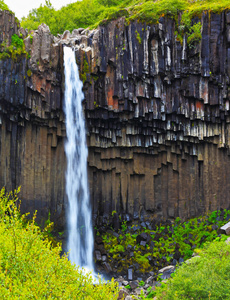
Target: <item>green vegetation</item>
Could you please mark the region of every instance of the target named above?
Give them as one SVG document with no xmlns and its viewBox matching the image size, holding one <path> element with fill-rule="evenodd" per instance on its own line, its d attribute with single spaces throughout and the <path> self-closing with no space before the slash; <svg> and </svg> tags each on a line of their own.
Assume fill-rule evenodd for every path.
<svg viewBox="0 0 230 300">
<path fill-rule="evenodd" d="M 177 252 L 177 262 L 181 257 L 185 260 L 192 257 L 194 249 L 202 247 L 206 242 L 215 240 L 218 236 L 218 229 L 230 219 L 230 211 L 226 210 L 222 211 L 215 211 L 208 215 L 198 218 L 194 218 L 182 223 L 178 217 L 172 225 L 169 222 L 156 225 L 155 228 L 150 229 L 134 225 L 128 226 L 127 222 L 125 222 L 121 225 L 121 229 L 118 236 L 109 231 L 102 235 L 104 246 L 108 254 L 109 261 L 118 266 L 118 273 L 122 273 L 131 265 L 138 264 L 138 270 L 144 273 L 155 270 L 156 275 L 157 274 L 157 270 L 166 265 L 171 264 Z M 146 238 L 146 243 L 140 243 L 143 238 L 144 233 Z"/>
<path fill-rule="evenodd" d="M 117 285 L 112 281 L 106 284 L 101 281 L 95 286 L 90 275 L 86 275 L 80 270 L 71 265 L 66 256 L 60 257 L 61 248 L 59 244 L 57 247 L 52 247 L 51 243 L 47 238 L 49 235 L 51 223 L 48 220 L 47 225 L 43 231 L 35 224 L 35 215 L 31 221 L 26 220 L 26 215 L 21 215 L 18 207 L 20 203 L 17 195 L 18 191 L 7 194 L 3 188 L 0 192 L 0 291 L 1 299 L 102 299 L 113 299 L 117 298 Z"/>
<path fill-rule="evenodd" d="M 27 54 L 27 52 L 25 50 L 25 46 L 22 38 L 15 34 L 13 34 L 11 38 L 11 45 L 9 46 L 7 46 L 7 42 L 6 41 L 1 44 L 0 45 L 0 60 L 5 60 L 3 59 L 11 58 L 15 61 L 17 61 L 21 58 L 23 54 Z"/>
<path fill-rule="evenodd" d="M 201 35 L 201 22 L 199 22 L 195 24 L 189 29 L 190 35 L 188 37 L 187 42 L 190 48 L 194 45 L 193 44 L 200 41 L 202 36 Z"/>
<path fill-rule="evenodd" d="M 142 40 L 140 35 L 137 30 L 136 32 L 135 30 L 137 41 L 138 39 L 139 44 L 143 43 L 142 42 Z"/>
<path fill-rule="evenodd" d="M 99 24 L 103 24 L 120 16 L 126 17 L 127 22 L 134 20 L 151 23 L 157 23 L 160 17 L 165 16 L 172 18 L 178 23 L 178 12 L 181 11 L 183 12 L 181 19 L 178 25 L 179 33 L 185 32 L 189 33 L 192 18 L 196 16 L 200 17 L 203 11 L 208 10 L 215 12 L 221 12 L 222 10 L 230 8 L 230 4 L 229 0 L 215 1 L 217 0 L 157 0 L 159 1 L 145 0 L 141 1 L 135 0 L 88 0 L 78 1 L 63 7 L 59 10 L 55 10 L 51 4 L 50 0 L 46 0 L 46 4 L 32 10 L 27 17 L 22 19 L 21 25 L 31 30 L 37 29 L 40 23 L 46 23 L 50 28 L 51 32 L 55 35 L 58 33 L 62 33 L 66 30 L 72 31 L 73 29 L 82 27 L 85 28 L 96 28 Z M 198 28 L 194 28 L 194 34 Z M 197 39 L 197 35 L 192 38 Z"/>
<path fill-rule="evenodd" d="M 27 71 L 27 76 L 30 77 L 31 77 L 32 73 L 32 72 L 29 68 Z"/>
<path fill-rule="evenodd" d="M 9 10 L 9 7 L 5 4 L 3 0 L 0 0 L 0 9 L 3 10 Z"/>
<path fill-rule="evenodd" d="M 85 82 L 87 79 L 87 74 L 91 73 L 90 72 L 89 67 L 87 60 L 87 59 L 84 55 L 83 60 L 83 62 L 80 74 L 80 78 L 83 83 L 85 83 Z"/>
<path fill-rule="evenodd" d="M 152 293 L 153 296 L 157 295 L 157 299 L 174 300 L 182 299 L 180 300 L 199 299 L 206 300 L 213 299 L 229 299 L 230 291 L 229 277 L 230 263 L 230 244 L 226 244 L 223 240 L 219 241 L 217 240 L 214 242 L 205 244 L 204 248 L 198 252 L 200 257 L 195 257 L 188 262 L 179 267 L 174 274 L 173 278 L 169 279 L 166 284 L 162 284 L 162 286 Z"/>
</svg>

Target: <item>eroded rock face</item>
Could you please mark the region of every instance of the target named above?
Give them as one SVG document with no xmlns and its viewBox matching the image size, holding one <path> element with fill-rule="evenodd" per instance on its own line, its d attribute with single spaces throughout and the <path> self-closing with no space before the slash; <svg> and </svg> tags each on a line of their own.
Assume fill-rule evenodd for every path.
<svg viewBox="0 0 230 300">
<path fill-rule="evenodd" d="M 8 11 L 4 11 L 0 10 L 0 44 L 5 41 L 8 46 L 11 44 L 11 38 L 13 34 L 17 34 L 19 29 L 19 24 L 17 20 L 16 19 L 14 14 Z"/>
<path fill-rule="evenodd" d="M 31 57 L 27 59 L 25 54 L 15 62 L 9 58 L 0 62 L 0 161 L 1 165 L 0 172 L 0 186 L 6 186 L 7 190 L 12 190 L 21 185 L 21 191 L 20 196 L 22 200 L 21 208 L 23 212 L 28 211 L 33 212 L 37 210 L 39 222 L 46 220 L 50 211 L 52 219 L 58 223 L 63 225 L 65 216 L 64 211 L 65 185 L 64 177 L 65 175 L 65 161 L 63 136 L 65 136 L 65 128 L 63 119 L 62 104 L 61 74 L 60 51 L 59 46 L 53 46 L 53 38 L 49 30 L 46 25 L 41 25 L 38 30 L 34 32 L 33 38 L 29 37 L 25 40 L 26 49 Z"/>
<path fill-rule="evenodd" d="M 64 178 L 65 162 L 63 146 L 63 138 L 65 134 L 62 107 L 62 54 L 63 45 L 74 47 L 81 77 L 84 83 L 85 103 L 85 114 L 87 122 L 89 154 L 89 185 L 95 219 L 100 223 L 107 222 L 113 210 L 127 218 L 174 218 L 178 216 L 185 218 L 201 214 L 206 211 L 229 206 L 230 166 L 228 151 L 230 141 L 229 130 L 229 109 L 230 92 L 229 88 L 230 64 L 230 13 L 226 11 L 221 14 L 203 13 L 201 20 L 202 26 L 202 40 L 189 48 L 186 35 L 182 44 L 175 38 L 175 24 L 171 19 L 161 18 L 156 26 L 134 22 L 129 25 L 121 18 L 95 30 L 76 29 L 71 33 L 67 31 L 61 36 L 53 38 L 46 25 L 42 25 L 33 33 L 32 45 L 30 36 L 25 39 L 26 48 L 32 57 L 28 60 L 24 57 L 18 65 L 10 60 L 1 62 L 2 78 L 0 83 L 2 110 L 1 144 L 7 144 L 8 150 L 1 151 L 1 167 L 0 182 L 12 188 L 22 183 L 23 198 L 40 209 L 49 210 L 60 218 L 64 208 Z M 13 150 L 10 163 L 7 154 Z M 28 155 L 27 159 L 22 158 L 24 152 Z M 44 159 L 42 164 L 39 155 Z M 20 139 L 22 146 L 17 143 Z"/>
<path fill-rule="evenodd" d="M 68 38 L 68 43 L 76 48 L 76 58 L 79 64 L 85 92 L 85 107 L 88 130 L 90 191 L 95 214 L 102 222 L 106 222 L 113 211 L 136 218 L 174 218 L 178 216 L 185 218 L 201 214 L 210 210 L 229 206 L 229 121 L 230 37 L 230 13 L 225 11 L 221 15 L 204 13 L 201 18 L 202 28 L 202 40 L 189 48 L 186 35 L 182 45 L 174 35 L 175 25 L 172 20 L 162 18 L 157 25 L 142 24 L 135 22 L 126 27 L 123 17 L 95 31 L 74 31 Z"/>
</svg>

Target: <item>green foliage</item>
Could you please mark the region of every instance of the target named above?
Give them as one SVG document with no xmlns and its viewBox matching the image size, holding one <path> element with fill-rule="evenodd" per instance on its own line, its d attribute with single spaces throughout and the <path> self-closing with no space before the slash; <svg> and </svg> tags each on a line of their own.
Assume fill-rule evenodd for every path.
<svg viewBox="0 0 230 300">
<path fill-rule="evenodd" d="M 30 77 L 31 77 L 32 73 L 32 72 L 29 68 L 27 71 L 27 76 Z"/>
<path fill-rule="evenodd" d="M 117 287 L 113 280 L 106 284 L 100 280 L 98 285 L 94 285 L 92 277 L 72 265 L 65 255 L 61 257 L 60 255 L 61 249 L 60 244 L 53 248 L 46 236 L 47 227 L 42 231 L 35 223 L 35 215 L 32 221 L 28 222 L 25 215 L 21 215 L 18 207 L 20 203 L 17 195 L 20 190 L 7 194 L 3 188 L 0 192 L 0 291 L 1 299 L 102 299 L 113 299 L 117 298 Z"/>
<path fill-rule="evenodd" d="M 7 6 L 3 0 L 0 0 L 0 9 L 3 10 L 9 10 L 8 6 Z"/>
<path fill-rule="evenodd" d="M 139 283 L 139 286 L 144 286 L 145 284 L 145 282 L 141 280 Z"/>
<path fill-rule="evenodd" d="M 202 11 L 207 10 L 215 12 L 221 12 L 222 10 L 230 8 L 230 4 L 229 0 L 215 1 L 217 0 L 160 0 L 156 1 L 148 0 L 143 1 L 133 0 L 127 0 L 123 1 L 119 0 L 85 0 L 75 2 L 63 7 L 59 10 L 54 9 L 50 1 L 46 1 L 46 4 L 32 10 L 27 17 L 22 19 L 21 25 L 29 30 L 35 30 L 42 23 L 46 23 L 53 34 L 62 33 L 66 30 L 72 30 L 79 27 L 88 28 L 86 27 L 94 28 L 101 24 L 105 24 L 110 20 L 123 16 L 126 18 L 127 22 L 134 20 L 151 23 L 157 23 L 160 17 L 165 16 L 173 18 L 178 22 L 178 13 L 182 11 L 182 20 L 179 26 L 183 26 L 177 30 L 179 40 L 181 40 L 181 35 L 183 31 L 189 32 L 191 21 L 193 17 L 200 16 Z M 194 28 L 193 36 L 191 39 L 197 40 L 198 37 L 196 29 L 199 28 Z"/>
<path fill-rule="evenodd" d="M 174 276 L 164 286 L 157 288 L 155 294 L 158 299 L 171 300 L 184 299 L 203 299 L 201 300 L 210 299 L 229 299 L 230 291 L 229 277 L 230 263 L 230 244 L 227 244 L 223 241 L 217 241 L 206 244 L 204 248 L 199 252 L 200 257 L 196 257 L 192 259 L 187 263 L 184 264 L 177 269 Z"/>
<path fill-rule="evenodd" d="M 125 232 L 127 229 L 127 223 L 128 222 L 124 221 L 121 226 L 123 232 Z"/>
<path fill-rule="evenodd" d="M 111 261 L 115 264 L 119 265 L 118 272 L 121 272 L 125 270 L 131 265 L 138 264 L 138 269 L 142 272 L 156 271 L 163 266 L 172 263 L 174 252 L 178 249 L 180 253 L 179 255 L 186 260 L 192 256 L 194 249 L 202 247 L 205 242 L 212 241 L 218 236 L 217 229 L 226 223 L 230 215 L 230 211 L 227 210 L 223 211 L 216 211 L 202 217 L 191 219 L 185 222 L 181 222 L 181 218 L 177 218 L 172 225 L 159 224 L 154 230 L 141 227 L 137 230 L 135 230 L 135 225 L 129 226 L 126 221 L 122 223 L 119 233 L 119 237 L 114 236 L 111 232 L 102 235 L 104 246 L 107 251 L 109 261 Z M 144 246 L 137 243 L 137 236 L 143 232 L 147 234 L 150 240 Z M 132 252 L 132 257 L 128 254 Z M 125 251 L 125 249 L 129 249 L 129 251 Z"/>
<path fill-rule="evenodd" d="M 15 61 L 17 61 L 21 58 L 23 54 L 27 54 L 27 52 L 25 50 L 25 46 L 22 38 L 15 34 L 13 34 L 11 38 L 11 44 L 8 48 L 6 41 L 1 44 L 0 47 L 0 60 L 5 60 L 3 59 L 11 58 Z"/>
<path fill-rule="evenodd" d="M 9 58 L 10 58 L 10 54 L 6 52 L 2 52 L 2 54 L 0 51 L 0 62 L 1 60 L 5 60 Z"/>
<path fill-rule="evenodd" d="M 18 35 L 14 34 L 13 34 L 11 38 L 11 45 L 19 49 L 23 49 L 24 48 L 24 44 L 23 39 L 21 39 Z"/>
<path fill-rule="evenodd" d="M 143 43 L 142 42 L 142 40 L 140 35 L 137 30 L 136 32 L 135 30 L 137 41 L 138 39 L 139 44 Z"/>
<path fill-rule="evenodd" d="M 90 72 L 89 67 L 88 61 L 87 63 L 87 59 L 84 55 L 83 59 L 83 63 L 80 74 L 80 78 L 83 83 L 85 83 L 85 82 L 87 79 L 87 74 L 91 73 Z"/>
<path fill-rule="evenodd" d="M 190 35 L 188 37 L 187 42 L 190 48 L 194 45 L 194 43 L 198 42 L 200 41 L 202 37 L 201 32 L 201 22 L 199 22 L 195 24 L 190 28 L 189 32 L 190 30 Z"/>
</svg>

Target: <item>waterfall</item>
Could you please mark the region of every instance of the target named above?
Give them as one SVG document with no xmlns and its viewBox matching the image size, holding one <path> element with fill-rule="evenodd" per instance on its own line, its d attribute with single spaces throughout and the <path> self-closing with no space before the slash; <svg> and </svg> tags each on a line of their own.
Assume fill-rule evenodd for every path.
<svg viewBox="0 0 230 300">
<path fill-rule="evenodd" d="M 77 266 L 83 267 L 93 271 L 93 234 L 91 218 L 91 209 L 88 189 L 87 168 L 87 159 L 88 151 L 86 141 L 86 133 L 82 107 L 82 100 L 84 99 L 84 95 L 82 91 L 83 84 L 79 78 L 78 68 L 75 59 L 75 53 L 70 47 L 64 47 L 64 61 L 65 83 L 65 101 L 64 108 L 66 119 L 66 131 L 67 139 L 65 145 L 65 151 L 67 160 L 66 181 L 66 192 L 68 199 L 67 221 L 68 223 L 68 236 L 67 245 L 71 262 Z"/>
</svg>

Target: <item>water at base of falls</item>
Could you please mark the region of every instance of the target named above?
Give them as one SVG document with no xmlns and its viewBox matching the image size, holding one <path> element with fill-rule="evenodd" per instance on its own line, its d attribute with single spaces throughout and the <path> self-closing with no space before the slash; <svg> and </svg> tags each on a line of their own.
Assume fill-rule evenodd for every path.
<svg viewBox="0 0 230 300">
<path fill-rule="evenodd" d="M 71 262 L 77 266 L 83 267 L 89 270 L 93 271 L 93 234 L 91 218 L 91 209 L 88 189 L 87 168 L 87 159 L 88 151 L 86 141 L 86 136 L 85 125 L 82 108 L 82 101 L 84 97 L 82 90 L 83 85 L 80 79 L 77 65 L 75 59 L 75 53 L 70 47 L 64 47 L 64 61 L 65 83 L 65 99 L 64 108 L 66 119 L 66 133 L 67 139 L 65 145 L 65 151 L 67 160 L 66 183 L 66 192 L 68 199 L 68 209 L 67 213 L 68 233 L 67 247 L 69 252 L 69 258 Z"/>
</svg>

